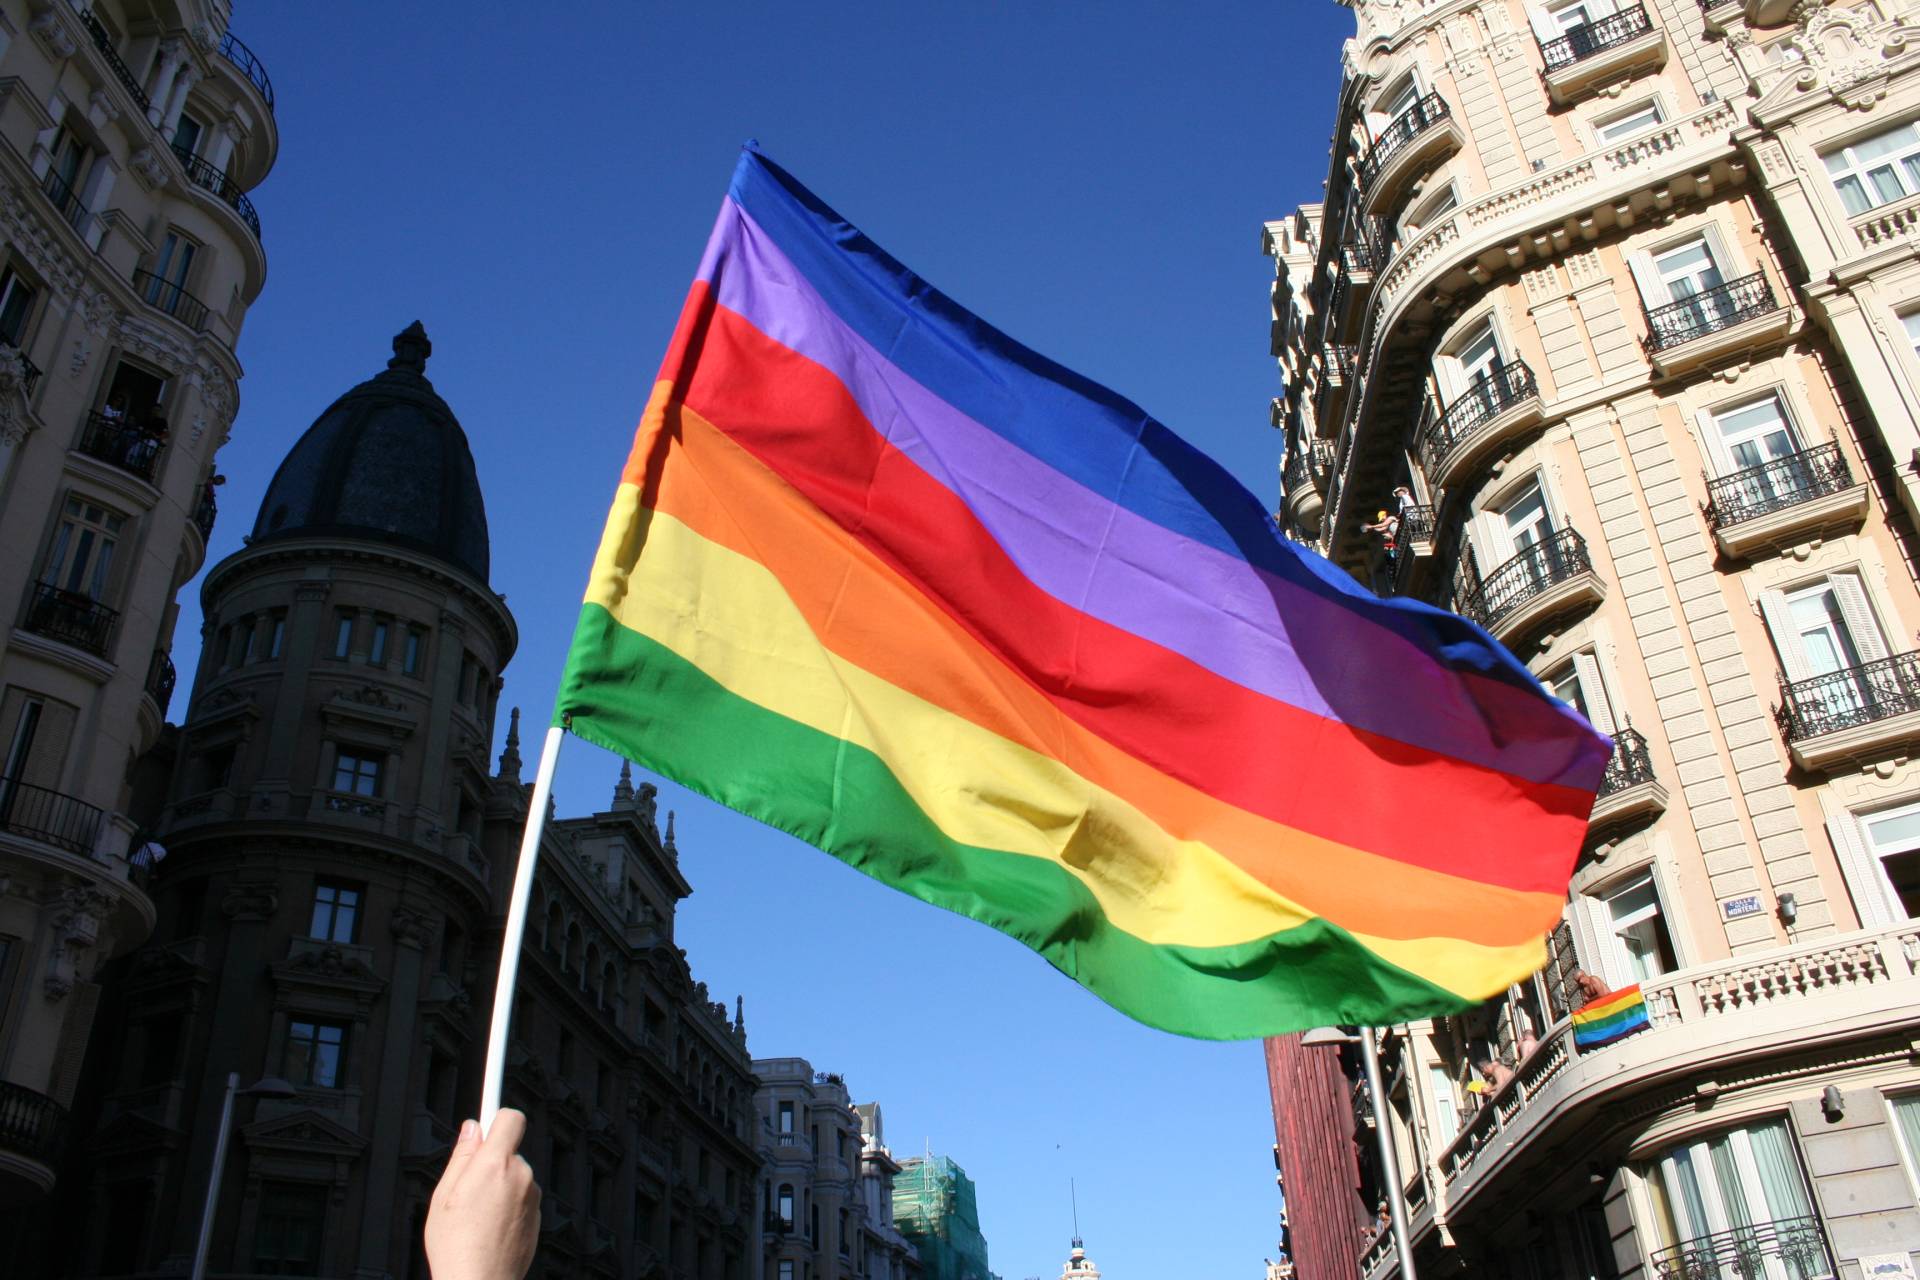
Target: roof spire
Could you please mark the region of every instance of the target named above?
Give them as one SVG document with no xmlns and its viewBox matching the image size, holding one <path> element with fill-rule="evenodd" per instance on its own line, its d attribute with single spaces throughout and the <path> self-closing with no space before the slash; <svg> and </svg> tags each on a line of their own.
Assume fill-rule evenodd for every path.
<svg viewBox="0 0 1920 1280">
<path fill-rule="evenodd" d="M 420 321 L 416 320 L 392 340 L 393 357 L 388 362 L 389 370 L 402 370 L 423 376 L 426 363 L 431 354 L 432 346 Z"/>
<path fill-rule="evenodd" d="M 634 807 L 634 794 L 630 762 L 623 759 L 619 777 L 613 792 L 613 808 L 617 810 Z"/>
<path fill-rule="evenodd" d="M 663 842 L 663 848 L 670 858 L 677 862 L 678 855 L 675 834 L 675 816 L 674 811 L 670 810 L 667 817 L 666 831 Z"/>
<path fill-rule="evenodd" d="M 510 782 L 519 782 L 522 761 L 519 751 L 520 740 L 519 734 L 520 710 L 517 706 L 511 708 L 509 726 L 505 741 L 505 747 L 499 759 L 499 777 Z"/>
</svg>

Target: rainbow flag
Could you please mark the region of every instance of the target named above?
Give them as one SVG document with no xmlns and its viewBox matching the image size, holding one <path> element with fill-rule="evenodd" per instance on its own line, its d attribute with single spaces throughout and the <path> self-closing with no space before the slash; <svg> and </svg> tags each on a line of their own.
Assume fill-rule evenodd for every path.
<svg viewBox="0 0 1920 1280">
<path fill-rule="evenodd" d="M 1240 1039 L 1330 1023 L 1377 1024 L 1466 1008 L 1540 967 L 1610 746 L 1474 624 L 1409 600 L 1381 601 L 1282 535 L 1258 498 L 1136 406 L 1019 345 L 920 280 L 756 150 L 743 153 L 621 477 L 577 626 L 555 714 L 571 731 L 823 849 L 891 886 L 1011 934 L 1111 1004 L 1146 1023 L 1193 1036 Z"/>
<path fill-rule="evenodd" d="M 1572 1013 L 1570 1018 L 1576 1048 L 1583 1050 L 1606 1046 L 1648 1027 L 1650 1023 L 1646 1002 L 1639 985 L 1634 984 L 1593 1001 Z"/>
</svg>

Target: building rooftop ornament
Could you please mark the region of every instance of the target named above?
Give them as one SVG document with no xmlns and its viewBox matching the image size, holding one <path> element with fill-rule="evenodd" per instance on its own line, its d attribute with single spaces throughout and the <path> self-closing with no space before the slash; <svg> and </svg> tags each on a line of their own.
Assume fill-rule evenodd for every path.
<svg viewBox="0 0 1920 1280">
<path fill-rule="evenodd" d="M 510 719 L 508 731 L 505 740 L 505 747 L 500 757 L 498 775 L 501 779 L 512 782 L 520 782 L 521 758 L 519 752 L 519 732 L 520 710 L 517 706 L 510 709 Z"/>
<path fill-rule="evenodd" d="M 1096 1264 L 1086 1257 L 1082 1239 L 1076 1235 L 1073 1239 L 1069 1256 L 1063 1267 L 1062 1280 L 1099 1280 L 1101 1274 Z"/>
<path fill-rule="evenodd" d="M 632 782 L 631 763 L 623 759 L 619 776 L 613 794 L 612 808 L 617 811 L 635 808 L 635 794 Z"/>
</svg>

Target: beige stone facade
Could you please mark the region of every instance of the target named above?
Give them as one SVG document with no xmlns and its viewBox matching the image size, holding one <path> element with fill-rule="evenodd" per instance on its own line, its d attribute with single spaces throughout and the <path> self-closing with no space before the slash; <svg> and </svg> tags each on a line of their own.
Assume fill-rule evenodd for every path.
<svg viewBox="0 0 1920 1280">
<path fill-rule="evenodd" d="M 0 0 L 0 568 L 0 979 L 0 1204 L 49 1189 L 61 1151 L 63 1124 L 94 1022 L 100 965 L 146 938 L 155 912 L 141 884 L 133 791 L 134 762 L 157 744 L 175 675 L 169 657 L 179 588 L 201 568 L 215 513 L 213 466 L 237 407 L 235 343 L 267 272 L 257 215 L 245 192 L 266 177 L 278 152 L 271 83 L 257 58 L 229 31 L 226 0 L 78 5 L 48 0 Z"/>
<path fill-rule="evenodd" d="M 1763 0 L 1355 0 L 1326 199 L 1266 228 L 1277 269 L 1272 343 L 1287 387 L 1272 415 L 1284 435 L 1282 522 L 1380 592 L 1415 597 L 1476 619 L 1617 742 L 1546 972 L 1474 1015 L 1399 1028 L 1389 1041 L 1391 1122 L 1413 1199 L 1417 1261 L 1493 1276 L 1862 1275 L 1920 1249 L 1920 750 L 1920 594 L 1915 568 L 1920 452 L 1920 11 L 1904 0 L 1792 4 Z M 1568 1029 L 1581 967 L 1615 989 L 1640 984 L 1653 1025 L 1613 1046 L 1578 1051 Z M 1384 1239 L 1362 1261 L 1368 1280 L 1398 1271 Z M 1467 1088 L 1481 1053 L 1501 1060 L 1484 1092 Z"/>
<path fill-rule="evenodd" d="M 762 1173 L 760 1196 L 763 1238 L 760 1276 L 765 1280 L 919 1280 L 919 1258 L 893 1221 L 893 1179 L 900 1169 L 885 1144 L 882 1114 L 878 1104 L 853 1105 L 843 1076 L 818 1072 L 803 1058 L 755 1059 Z"/>
</svg>

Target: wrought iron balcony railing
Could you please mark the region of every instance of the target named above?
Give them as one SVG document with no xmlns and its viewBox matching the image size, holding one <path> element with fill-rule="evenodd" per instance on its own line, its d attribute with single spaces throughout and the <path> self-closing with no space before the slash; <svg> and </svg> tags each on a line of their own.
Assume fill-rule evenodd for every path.
<svg viewBox="0 0 1920 1280">
<path fill-rule="evenodd" d="M 1326 440 L 1316 440 L 1312 443 L 1311 454 L 1311 472 L 1315 485 L 1325 491 L 1334 473 L 1338 462 L 1336 447 L 1334 442 Z"/>
<path fill-rule="evenodd" d="M 1514 610 L 1558 584 L 1593 570 L 1588 547 L 1575 529 L 1561 529 L 1515 555 L 1476 582 L 1462 583 L 1460 614 L 1489 629 Z"/>
<path fill-rule="evenodd" d="M 158 458 L 164 447 L 164 437 L 150 430 L 133 426 L 125 419 L 96 412 L 88 415 L 78 446 L 79 452 L 98 459 L 149 482 L 153 480 Z"/>
<path fill-rule="evenodd" d="M 79 9 L 79 17 L 91 36 L 96 47 L 116 77 L 144 113 L 151 110 L 151 101 L 130 69 L 114 48 L 111 35 L 89 9 Z"/>
<path fill-rule="evenodd" d="M 195 155 L 183 147 L 175 147 L 173 151 L 193 184 L 211 193 L 233 208 L 258 241 L 262 236 L 257 212 L 246 194 L 223 172 L 201 157 Z"/>
<path fill-rule="evenodd" d="M 1375 262 L 1371 246 L 1364 238 L 1347 243 L 1342 249 L 1342 260 L 1349 273 L 1372 273 L 1375 269 Z"/>
<path fill-rule="evenodd" d="M 64 221 L 77 231 L 83 226 L 87 211 L 69 185 L 57 172 L 50 168 L 41 179 L 41 188 Z"/>
<path fill-rule="evenodd" d="M 53 1099 L 20 1085 L 9 1082 L 0 1082 L 0 1149 L 45 1165 L 57 1164 L 64 1149 L 68 1124 L 68 1112 Z"/>
<path fill-rule="evenodd" d="M 1756 1279 L 1771 1274 L 1765 1260 L 1776 1259 L 1785 1275 L 1805 1280 L 1836 1275 L 1818 1218 L 1806 1217 L 1744 1226 L 1687 1241 L 1652 1254 L 1653 1264 L 1662 1280 L 1716 1280 L 1728 1276 Z"/>
<path fill-rule="evenodd" d="M 1920 654 L 1905 653 L 1798 681 L 1782 682 L 1782 703 L 1776 715 L 1788 742 L 1796 742 L 1920 710 Z"/>
<path fill-rule="evenodd" d="M 1449 407 L 1423 424 L 1417 434 L 1422 462 L 1430 478 L 1440 472 L 1447 460 L 1461 444 L 1507 410 L 1539 395 L 1536 379 L 1526 363 L 1516 360 L 1500 366 L 1478 380 Z"/>
<path fill-rule="evenodd" d="M 204 492 L 193 513 L 193 523 L 199 530 L 204 542 L 209 540 L 217 517 L 217 503 L 212 490 Z"/>
<path fill-rule="evenodd" d="M 1550 73 L 1561 70 L 1595 54 L 1631 41 L 1651 31 L 1652 25 L 1644 5 L 1637 4 L 1568 30 L 1558 38 L 1539 44 L 1546 70 Z"/>
<path fill-rule="evenodd" d="M 25 630 L 105 657 L 117 612 L 82 594 L 43 582 L 35 584 L 25 623 Z"/>
<path fill-rule="evenodd" d="M 1285 487 L 1286 495 L 1290 498 L 1309 484 L 1309 464 L 1307 451 L 1296 447 L 1289 452 L 1284 472 Z"/>
<path fill-rule="evenodd" d="M 270 112 L 274 109 L 275 103 L 271 82 L 262 63 L 244 43 L 229 32 L 222 35 L 218 48 L 219 54 L 241 71 L 261 94 Z"/>
<path fill-rule="evenodd" d="M 104 815 L 101 810 L 65 794 L 7 777 L 0 777 L 0 828 L 84 855 L 92 853 Z"/>
<path fill-rule="evenodd" d="M 1397 542 L 1403 548 L 1413 541 L 1431 542 L 1435 531 L 1435 508 L 1430 505 L 1412 505 L 1402 508 L 1397 533 Z"/>
<path fill-rule="evenodd" d="M 1344 383 L 1350 383 L 1354 376 L 1356 365 L 1356 348 L 1354 344 L 1331 342 L 1325 345 L 1325 359 L 1327 367 L 1338 374 Z"/>
<path fill-rule="evenodd" d="M 21 367 L 22 390 L 24 395 L 31 396 L 42 375 L 42 370 L 27 357 L 24 351 L 15 346 L 0 342 L 0 353 L 10 352 L 19 359 Z"/>
<path fill-rule="evenodd" d="M 1605 770 L 1597 795 L 1604 797 L 1635 786 L 1656 781 L 1645 737 L 1629 726 L 1613 734 L 1614 749 Z"/>
<path fill-rule="evenodd" d="M 1775 311 L 1780 306 L 1763 271 L 1750 274 L 1645 312 L 1648 332 L 1645 344 L 1650 352 L 1662 351 Z"/>
<path fill-rule="evenodd" d="M 156 650 L 151 660 L 145 686 L 146 692 L 155 702 L 162 716 L 166 715 L 177 680 L 177 672 L 168 652 Z"/>
<path fill-rule="evenodd" d="M 206 304 L 176 283 L 144 270 L 135 270 L 133 280 L 145 302 L 166 314 L 179 320 L 190 329 L 197 331 L 204 329 L 209 310 Z"/>
<path fill-rule="evenodd" d="M 1850 469 L 1836 442 L 1829 442 L 1709 481 L 1708 517 L 1714 528 L 1724 528 L 1847 489 L 1853 482 Z"/>
<path fill-rule="evenodd" d="M 1446 120 L 1450 113 L 1446 101 L 1437 93 L 1429 93 L 1389 123 L 1375 140 L 1357 169 L 1357 180 L 1363 191 L 1370 187 L 1388 161 L 1397 153 L 1429 129 Z"/>
</svg>

